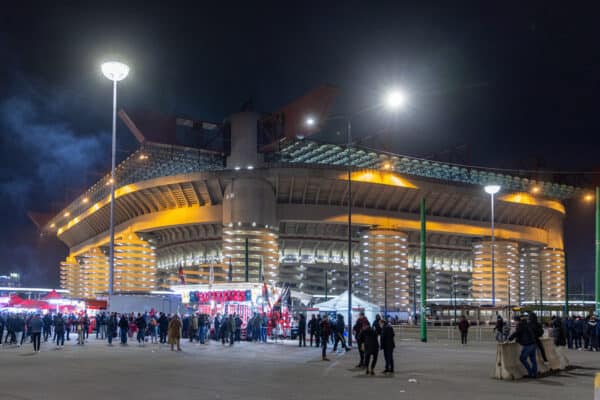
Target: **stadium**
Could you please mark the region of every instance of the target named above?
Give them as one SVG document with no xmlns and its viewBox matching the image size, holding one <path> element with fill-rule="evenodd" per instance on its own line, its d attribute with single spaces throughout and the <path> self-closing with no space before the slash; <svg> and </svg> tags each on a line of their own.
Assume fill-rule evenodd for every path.
<svg viewBox="0 0 600 400">
<path fill-rule="evenodd" d="M 109 282 L 108 260 L 110 185 L 115 184 L 115 247 L 114 292 L 119 293 L 146 293 L 183 284 L 197 285 L 236 282 L 266 282 L 274 286 L 289 286 L 294 295 L 319 298 L 343 293 L 348 287 L 348 259 L 352 261 L 353 294 L 394 312 L 413 312 L 419 304 L 420 278 L 420 203 L 425 200 L 426 229 L 427 301 L 431 304 L 450 304 L 459 300 L 462 305 L 503 307 L 542 301 L 559 303 L 565 299 L 565 256 L 563 240 L 564 200 L 579 194 L 579 189 L 561 184 L 393 154 L 355 145 L 343 146 L 310 139 L 322 126 L 307 127 L 302 121 L 310 114 L 325 122 L 334 96 L 328 87 L 314 91 L 274 113 L 238 112 L 219 123 L 153 115 L 138 117 L 121 110 L 118 115 L 139 142 L 139 148 L 117 166 L 115 183 L 106 175 L 43 225 L 43 234 L 56 235 L 70 250 L 60 267 L 60 286 L 79 298 L 93 298 L 107 294 Z M 483 186 L 493 184 L 502 187 L 495 197 L 494 278 L 492 272 L 491 201 Z M 348 201 L 352 205 L 351 253 L 348 249 Z"/>
</svg>

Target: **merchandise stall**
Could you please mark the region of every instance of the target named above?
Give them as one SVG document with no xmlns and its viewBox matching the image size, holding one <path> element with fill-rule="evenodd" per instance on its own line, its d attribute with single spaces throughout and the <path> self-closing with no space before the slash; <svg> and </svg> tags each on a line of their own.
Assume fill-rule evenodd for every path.
<svg viewBox="0 0 600 400">
<path fill-rule="evenodd" d="M 243 322 L 242 327 L 245 331 L 247 321 L 256 313 L 267 316 L 268 321 L 268 335 L 271 336 L 273 329 L 280 337 L 290 333 L 290 318 L 286 302 L 281 299 L 290 291 L 264 283 L 234 282 L 228 283 L 189 285 L 182 285 L 172 286 L 171 290 L 181 295 L 182 303 L 189 313 L 194 313 L 206 314 L 213 318 L 218 315 L 225 315 L 238 314 Z"/>
</svg>

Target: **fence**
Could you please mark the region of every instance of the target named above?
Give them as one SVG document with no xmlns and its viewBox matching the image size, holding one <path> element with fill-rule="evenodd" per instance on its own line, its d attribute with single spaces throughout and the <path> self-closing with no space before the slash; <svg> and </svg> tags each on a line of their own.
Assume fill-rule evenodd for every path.
<svg viewBox="0 0 600 400">
<path fill-rule="evenodd" d="M 456 326 L 427 326 L 427 335 L 428 341 L 453 341 L 460 342 L 460 332 Z M 471 326 L 469 329 L 469 333 L 468 338 L 469 342 L 495 342 L 495 336 L 494 327 L 491 325 L 482 325 L 478 326 Z M 412 325 L 394 325 L 395 339 L 398 340 L 420 340 L 420 327 Z"/>
</svg>

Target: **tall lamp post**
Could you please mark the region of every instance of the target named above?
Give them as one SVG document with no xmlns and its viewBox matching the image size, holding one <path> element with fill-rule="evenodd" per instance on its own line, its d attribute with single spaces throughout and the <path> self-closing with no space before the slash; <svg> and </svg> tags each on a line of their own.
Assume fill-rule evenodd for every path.
<svg viewBox="0 0 600 400">
<path fill-rule="evenodd" d="M 491 198 L 491 262 L 492 284 L 492 305 L 494 308 L 496 304 L 495 289 L 495 244 L 494 221 L 494 195 L 500 191 L 501 187 L 498 185 L 488 185 L 484 187 L 486 193 L 490 194 Z"/>
<path fill-rule="evenodd" d="M 352 118 L 371 108 L 366 108 L 350 116 L 346 115 L 333 116 L 325 120 L 342 120 L 346 122 L 347 173 L 347 187 L 348 221 L 347 228 L 348 234 L 347 238 L 348 266 L 348 283 L 347 287 L 348 295 L 348 345 L 352 346 L 352 337 L 351 333 L 352 325 L 352 183 L 351 179 L 352 167 L 351 163 L 352 131 Z M 407 98 L 404 92 L 397 90 L 393 90 L 388 92 L 384 100 L 385 106 L 391 110 L 397 110 L 403 108 L 407 102 Z M 310 128 L 316 126 L 318 122 L 315 117 L 310 116 L 305 119 L 305 125 Z"/>
<path fill-rule="evenodd" d="M 108 289 L 109 301 L 113 293 L 114 281 L 114 213 L 115 191 L 115 174 L 116 152 L 116 119 L 117 97 L 117 82 L 126 78 L 129 72 L 129 67 L 123 63 L 115 61 L 108 61 L 101 64 L 101 69 L 104 76 L 113 82 L 113 105 L 112 128 L 112 147 L 111 174 L 110 189 L 111 187 L 110 202 L 109 253 L 109 285 Z"/>
</svg>

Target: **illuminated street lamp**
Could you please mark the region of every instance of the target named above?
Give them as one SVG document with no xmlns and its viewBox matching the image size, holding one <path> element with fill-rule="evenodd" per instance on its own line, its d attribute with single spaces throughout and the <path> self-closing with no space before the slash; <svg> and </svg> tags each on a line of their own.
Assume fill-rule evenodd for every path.
<svg viewBox="0 0 600 400">
<path fill-rule="evenodd" d="M 397 110 L 402 109 L 407 105 L 408 98 L 405 92 L 399 89 L 394 89 L 389 91 L 386 95 L 385 100 L 385 106 L 390 110 Z"/>
<path fill-rule="evenodd" d="M 495 301 L 495 247 L 494 240 L 495 242 L 494 227 L 494 195 L 500 191 L 501 187 L 498 185 L 488 185 L 484 187 L 485 192 L 491 195 L 491 259 L 492 281 L 492 306 L 496 307 L 495 306 L 496 302 Z"/>
<path fill-rule="evenodd" d="M 365 108 L 351 115 L 337 115 L 326 119 L 327 121 L 336 120 L 343 120 L 346 124 L 346 143 L 348 157 L 347 170 L 348 220 L 347 228 L 348 234 L 347 240 L 348 252 L 348 341 L 348 345 L 352 345 L 352 336 L 350 332 L 352 328 L 352 189 L 351 176 L 352 168 L 351 164 L 352 128 L 352 118 L 353 118 L 372 108 Z M 397 111 L 403 109 L 406 105 L 408 100 L 405 92 L 398 89 L 388 91 L 385 97 L 382 105 L 390 111 Z M 304 121 L 304 125 L 310 128 L 314 128 L 319 121 L 313 116 L 307 116 Z"/>
<path fill-rule="evenodd" d="M 111 172 L 110 187 L 111 185 L 110 216 L 110 224 L 109 233 L 110 237 L 109 248 L 109 285 L 108 290 L 109 302 L 113 292 L 114 270 L 114 224 L 115 180 L 116 139 L 116 117 L 117 95 L 117 82 L 126 78 L 129 72 L 129 67 L 123 63 L 115 61 L 110 61 L 102 63 L 101 69 L 106 78 L 113 82 L 113 107 L 112 130 L 112 149 Z"/>
</svg>

